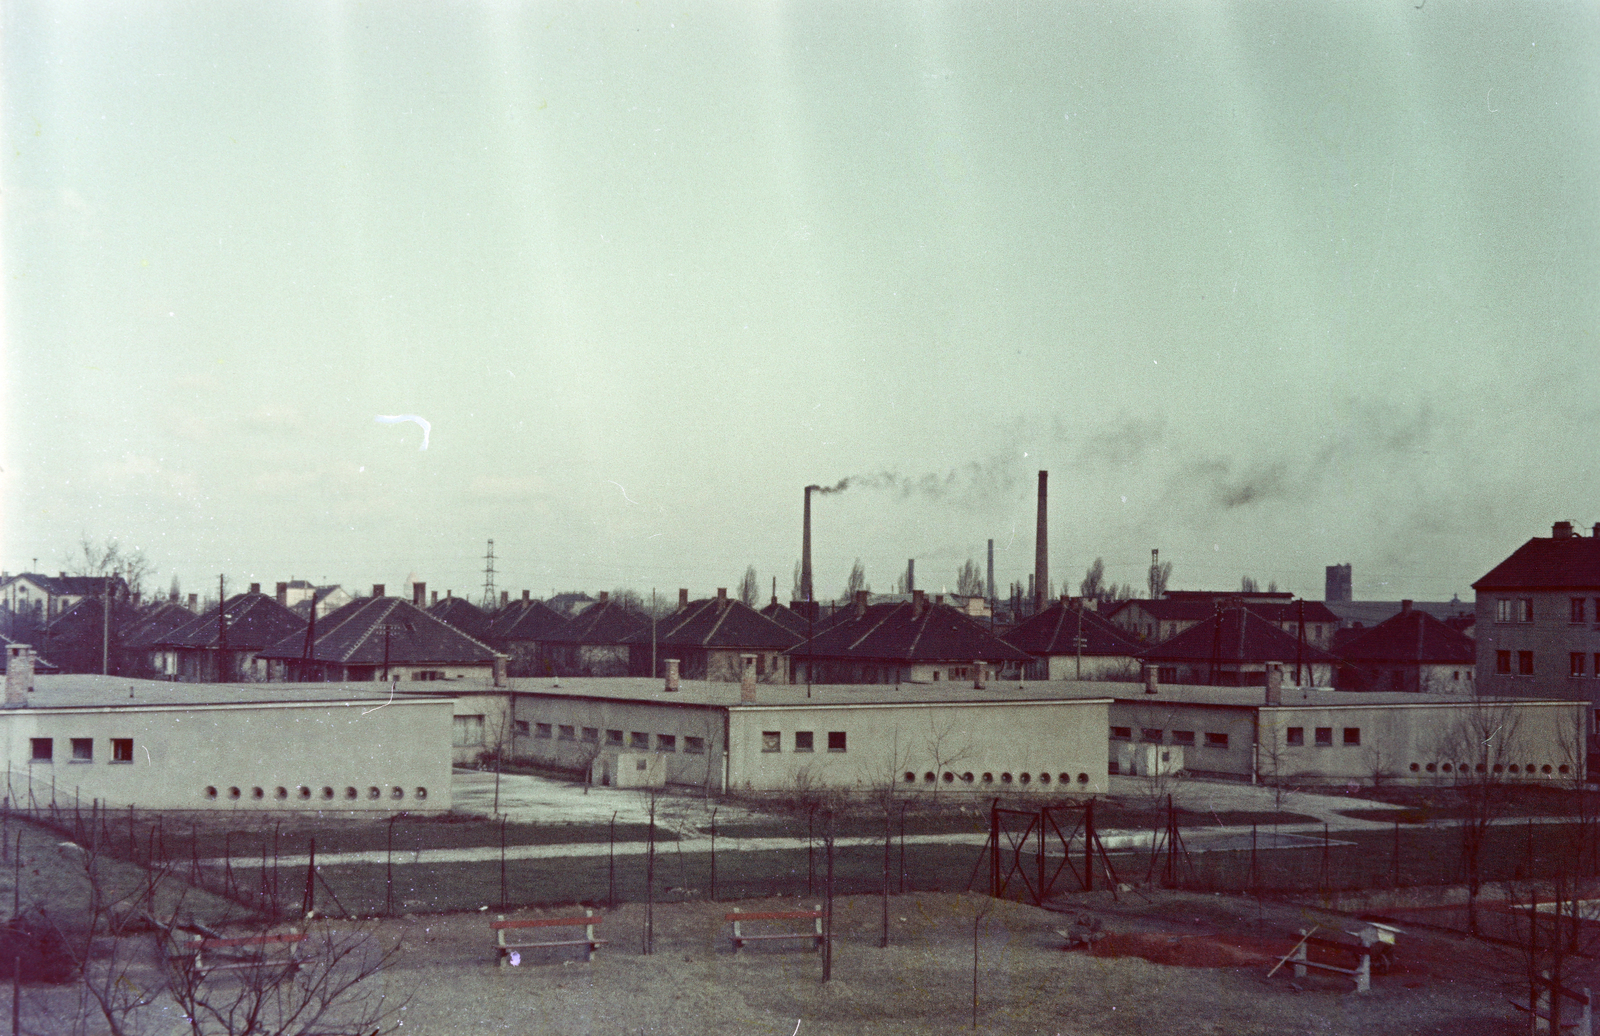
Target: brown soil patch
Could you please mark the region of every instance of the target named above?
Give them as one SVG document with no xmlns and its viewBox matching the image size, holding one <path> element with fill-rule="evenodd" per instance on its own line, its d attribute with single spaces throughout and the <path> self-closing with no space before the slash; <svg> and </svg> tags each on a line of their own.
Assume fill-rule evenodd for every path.
<svg viewBox="0 0 1600 1036">
<path fill-rule="evenodd" d="M 1112 933 L 1094 943 L 1092 953 L 1096 957 L 1137 957 L 1157 964 L 1194 968 L 1219 968 L 1263 965 L 1270 966 L 1292 947 L 1279 943 L 1271 944 L 1238 936 L 1216 937 L 1129 932 L 1125 933 Z"/>
</svg>

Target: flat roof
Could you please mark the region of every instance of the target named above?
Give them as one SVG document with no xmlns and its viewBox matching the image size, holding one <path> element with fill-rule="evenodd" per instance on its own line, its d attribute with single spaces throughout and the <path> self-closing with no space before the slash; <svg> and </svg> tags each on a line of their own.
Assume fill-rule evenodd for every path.
<svg viewBox="0 0 1600 1036">
<path fill-rule="evenodd" d="M 29 709 L 68 708 L 114 708 L 307 704 L 357 702 L 384 702 L 390 699 L 389 684 L 365 682 L 318 684 L 286 683 L 190 683 L 137 679 L 96 674 L 35 675 L 35 689 L 29 694 Z M 394 697 L 395 703 L 427 700 L 450 701 L 453 694 L 421 694 L 402 689 Z"/>
<path fill-rule="evenodd" d="M 1193 704 L 1241 708 L 1266 707 L 1264 688 L 1161 684 L 1156 695 L 1145 695 L 1143 683 L 1114 681 L 1010 681 L 991 681 L 980 691 L 967 682 L 876 684 L 757 684 L 755 707 L 795 707 L 882 704 L 947 704 L 997 702 L 1111 700 L 1145 704 Z M 549 677 L 508 680 L 507 688 L 518 693 L 582 699 L 591 698 L 688 707 L 741 707 L 739 683 L 681 680 L 678 692 L 666 692 L 663 680 L 650 678 Z M 1470 694 L 1446 695 L 1387 692 L 1358 692 L 1285 686 L 1279 707 L 1435 706 L 1469 704 L 1485 701 L 1504 703 L 1537 701 L 1565 703 L 1562 699 L 1480 698 Z"/>
</svg>

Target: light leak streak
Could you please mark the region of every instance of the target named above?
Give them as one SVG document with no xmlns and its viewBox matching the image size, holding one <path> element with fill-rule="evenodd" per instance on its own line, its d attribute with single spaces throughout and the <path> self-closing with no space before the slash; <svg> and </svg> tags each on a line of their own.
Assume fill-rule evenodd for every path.
<svg viewBox="0 0 1600 1036">
<path fill-rule="evenodd" d="M 374 418 L 377 423 L 394 424 L 409 422 L 414 423 L 421 427 L 423 431 L 423 438 L 419 450 L 424 451 L 428 449 L 431 426 L 430 422 L 419 416 L 413 415 L 379 415 Z"/>
</svg>

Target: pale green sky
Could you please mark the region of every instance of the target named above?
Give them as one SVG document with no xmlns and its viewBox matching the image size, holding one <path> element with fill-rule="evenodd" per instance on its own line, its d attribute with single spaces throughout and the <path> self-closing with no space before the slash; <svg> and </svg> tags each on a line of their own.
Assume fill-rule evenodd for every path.
<svg viewBox="0 0 1600 1036">
<path fill-rule="evenodd" d="M 915 556 L 921 585 L 937 589 L 994 537 L 1001 584 L 1031 570 L 1034 472 L 1051 470 L 1052 575 L 1075 583 L 1098 554 L 1116 580 L 1141 582 L 1151 546 L 1173 563 L 1175 587 L 1234 587 L 1243 573 L 1319 598 L 1325 564 L 1353 562 L 1358 597 L 1447 599 L 1553 520 L 1600 521 L 1595 470 L 1600 223 L 1600 9 L 1591 4 L 1055 3 L 12 3 L 3 4 L 4 567 L 55 570 L 82 532 L 139 546 L 188 587 L 300 577 L 475 592 L 491 536 L 502 588 L 715 588 L 754 566 L 787 597 L 805 483 L 887 471 L 938 491 L 855 488 L 817 505 L 818 593 L 836 594 L 857 555 L 880 590 Z M 426 452 L 417 426 L 373 421 L 403 413 L 432 422 Z"/>
</svg>

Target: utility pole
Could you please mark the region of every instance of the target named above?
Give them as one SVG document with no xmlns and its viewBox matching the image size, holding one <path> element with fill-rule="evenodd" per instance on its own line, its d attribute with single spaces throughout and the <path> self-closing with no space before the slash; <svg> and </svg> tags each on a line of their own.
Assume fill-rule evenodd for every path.
<svg viewBox="0 0 1600 1036">
<path fill-rule="evenodd" d="M 227 656 L 228 651 L 226 615 L 225 610 L 225 576 L 219 574 L 219 603 L 218 626 L 219 653 L 218 658 L 218 681 L 224 681 L 229 678 Z"/>
<path fill-rule="evenodd" d="M 485 558 L 486 563 L 484 587 L 483 606 L 486 611 L 491 610 L 495 604 L 494 597 L 495 593 L 494 572 L 494 540 L 489 538 Z"/>
<path fill-rule="evenodd" d="M 108 674 L 109 650 L 109 634 L 111 619 L 112 577 L 108 575 L 104 578 L 103 601 L 103 627 L 102 660 L 102 675 Z"/>
</svg>

